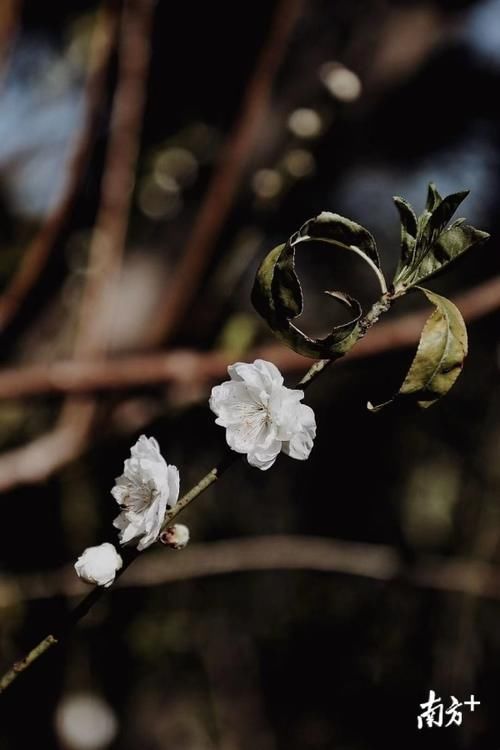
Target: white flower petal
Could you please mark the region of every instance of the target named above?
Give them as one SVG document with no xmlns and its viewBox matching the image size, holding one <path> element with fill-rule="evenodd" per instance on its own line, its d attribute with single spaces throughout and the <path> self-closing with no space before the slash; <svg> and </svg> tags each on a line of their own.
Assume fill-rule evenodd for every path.
<svg viewBox="0 0 500 750">
<path fill-rule="evenodd" d="M 278 389 L 273 389 L 269 404 L 269 410 L 272 420 L 276 427 L 279 438 L 283 441 L 288 441 L 300 426 L 298 414 L 301 406 L 300 401 L 303 396 L 303 392 L 282 387 Z"/>
<path fill-rule="evenodd" d="M 150 546 L 156 541 L 157 537 L 150 534 L 144 534 L 141 538 L 137 545 L 137 550 L 142 551 Z"/>
<path fill-rule="evenodd" d="M 209 402 L 210 407 L 214 413 L 218 416 L 216 423 L 222 426 L 226 427 L 230 424 L 236 423 L 257 410 L 260 405 L 255 399 L 244 383 L 238 382 L 227 381 L 213 388 Z"/>
<path fill-rule="evenodd" d="M 167 503 L 170 508 L 173 508 L 176 504 L 179 496 L 180 484 L 180 477 L 178 467 L 171 465 L 168 468 L 167 475 L 169 490 L 168 503 Z"/>
<path fill-rule="evenodd" d="M 153 438 L 148 438 L 144 435 L 141 435 L 135 444 L 131 448 L 131 460 L 142 460 L 144 459 L 154 461 L 163 461 L 157 441 Z"/>
<path fill-rule="evenodd" d="M 288 442 L 283 444 L 283 451 L 292 458 L 300 460 L 304 460 L 308 458 L 312 449 L 314 440 L 316 433 L 316 424 L 313 410 L 309 406 L 301 404 L 299 414 L 300 426 Z"/>
<path fill-rule="evenodd" d="M 283 379 L 278 369 L 272 363 L 261 360 L 256 360 L 253 364 L 237 362 L 233 365 L 228 367 L 228 372 L 233 380 L 244 382 L 247 387 L 258 392 L 268 392 L 273 384 L 278 385 L 283 385 Z"/>
<path fill-rule="evenodd" d="M 238 362 L 228 367 L 228 373 L 232 381 L 243 382 L 248 386 L 252 386 L 258 389 L 262 388 L 262 379 L 260 374 L 253 365 L 246 363 Z"/>
<path fill-rule="evenodd" d="M 276 440 L 266 449 L 260 449 L 249 453 L 247 459 L 249 464 L 262 470 L 267 470 L 273 465 L 280 452 L 282 445 L 281 441 Z"/>
<path fill-rule="evenodd" d="M 261 359 L 254 360 L 254 365 L 260 373 L 261 373 L 273 384 L 278 386 L 282 386 L 284 381 L 282 376 L 278 368 L 272 363 Z"/>
<path fill-rule="evenodd" d="M 252 450 L 268 437 L 268 430 L 265 419 L 265 413 L 261 412 L 236 424 L 233 424 L 228 427 L 226 433 L 226 439 L 230 448 L 239 453 L 247 453 Z"/>
<path fill-rule="evenodd" d="M 119 535 L 119 540 L 122 545 L 124 545 L 128 543 L 138 536 L 140 535 L 141 531 L 140 527 L 131 523 L 125 514 L 121 514 L 120 516 L 115 519 L 114 523 L 115 527 L 120 519 L 122 523 L 121 532 Z"/>
</svg>

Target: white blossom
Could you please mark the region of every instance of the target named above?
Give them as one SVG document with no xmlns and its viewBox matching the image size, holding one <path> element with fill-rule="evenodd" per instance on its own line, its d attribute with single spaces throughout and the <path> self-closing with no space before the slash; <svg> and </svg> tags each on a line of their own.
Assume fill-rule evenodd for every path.
<svg viewBox="0 0 500 750">
<path fill-rule="evenodd" d="M 115 580 L 116 572 L 121 569 L 123 562 L 121 557 L 118 553 L 113 545 L 109 543 L 103 543 L 102 545 L 87 548 L 78 559 L 74 566 L 77 574 L 83 580 L 88 583 L 106 587 L 110 587 Z"/>
<path fill-rule="evenodd" d="M 160 541 L 165 545 L 176 550 L 180 550 L 185 548 L 189 542 L 190 536 L 189 528 L 183 524 L 174 524 L 173 526 L 169 527 L 162 532 L 160 536 Z"/>
<path fill-rule="evenodd" d="M 236 452 L 246 454 L 249 464 L 263 470 L 270 468 L 281 450 L 295 459 L 306 460 L 312 448 L 316 430 L 314 411 L 308 406 L 300 403 L 304 395 L 303 391 L 290 389 L 283 385 L 283 378 L 275 365 L 266 361 L 258 359 L 252 364 L 239 362 L 227 367 L 231 379 L 213 388 L 210 399 L 210 407 L 217 416 L 216 424 L 226 428 L 226 439 L 230 448 Z"/>
<path fill-rule="evenodd" d="M 116 483 L 111 492 L 116 501 L 122 507 L 122 511 L 113 522 L 114 526 L 120 530 L 120 543 L 125 544 L 132 541 L 138 541 L 137 550 L 143 550 L 157 540 L 163 523 L 167 508 L 175 506 L 179 493 L 179 473 L 177 467 L 167 464 L 160 452 L 159 446 L 156 440 L 142 435 L 131 449 L 131 457 L 125 461 L 123 474 L 116 479 Z"/>
</svg>

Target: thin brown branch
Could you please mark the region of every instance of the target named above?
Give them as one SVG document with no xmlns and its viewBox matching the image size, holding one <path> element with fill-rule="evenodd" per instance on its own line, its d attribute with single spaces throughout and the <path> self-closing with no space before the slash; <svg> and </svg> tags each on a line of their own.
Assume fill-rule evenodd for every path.
<svg viewBox="0 0 500 750">
<path fill-rule="evenodd" d="M 87 278 L 80 306 L 74 353 L 76 360 L 85 357 L 103 357 L 107 352 L 110 323 L 113 312 L 108 303 L 118 282 L 125 245 L 137 163 L 140 146 L 140 139 L 146 96 L 150 54 L 150 34 L 156 0 L 126 0 L 121 20 L 119 51 L 118 82 L 114 98 L 111 118 L 110 135 L 101 187 L 101 200 L 90 245 Z M 84 450 L 93 425 L 96 409 L 95 400 L 88 398 L 69 398 L 65 403 L 54 431 L 46 436 L 50 441 L 65 439 L 67 447 L 63 454 L 51 454 L 57 466 L 64 465 Z M 48 446 L 41 437 L 42 447 Z M 34 447 L 27 445 L 27 451 Z M 40 452 L 40 442 L 36 448 Z"/>
<path fill-rule="evenodd" d="M 414 586 L 456 593 L 463 593 L 495 600 L 500 600 L 500 580 L 498 566 L 478 560 L 454 557 L 426 556 L 408 569 L 402 563 L 396 550 L 386 545 L 374 544 L 295 535 L 273 535 L 205 543 L 193 544 L 180 554 L 170 554 L 167 562 L 164 550 L 137 557 L 134 566 L 129 568 L 116 584 L 118 588 L 152 587 L 182 580 L 250 571 L 285 570 L 303 570 L 350 575 L 377 581 L 403 581 Z M 58 596 L 79 597 L 89 589 L 78 579 L 71 565 L 55 572 L 12 577 L 0 576 L 0 607 L 12 606 L 24 600 L 44 599 Z"/>
<path fill-rule="evenodd" d="M 4 0 L 0 5 L 0 87 L 5 79 L 9 66 L 11 55 L 16 39 L 20 22 L 20 17 L 22 12 L 23 0 Z"/>
<path fill-rule="evenodd" d="M 0 491 L 6 491 L 18 485 L 36 483 L 43 481 L 67 464 L 83 451 L 88 430 L 88 422 L 85 418 L 86 414 L 82 411 L 78 413 L 67 411 L 53 430 L 36 438 L 26 445 L 10 450 L 0 456 Z"/>
<path fill-rule="evenodd" d="M 119 76 L 114 102 L 108 151 L 101 192 L 101 202 L 90 250 L 90 258 L 75 348 L 76 355 L 92 355 L 105 348 L 106 343 L 96 331 L 109 288 L 115 281 L 118 271 L 126 233 L 130 200 L 133 184 L 138 151 L 149 59 L 149 32 L 154 6 L 152 2 L 130 2 L 126 4 L 121 31 Z M 96 117 L 98 113 L 108 60 L 113 47 L 118 18 L 108 10 L 102 11 L 94 33 L 89 65 L 89 104 L 88 123 L 76 152 L 70 181 L 62 201 L 26 255 L 19 272 L 5 296 L 0 301 L 0 322 L 5 311 L 7 319 L 15 311 L 36 278 L 45 261 L 55 235 L 64 221 L 78 190 L 82 167 L 86 163 Z M 50 434 L 41 438 L 28 447 L 27 455 L 41 455 L 43 445 L 49 446 L 67 438 L 70 423 L 79 422 L 75 430 L 75 439 L 67 442 L 68 450 L 62 452 L 63 457 L 70 454 L 69 446 L 82 442 L 78 435 L 83 435 L 81 415 L 83 407 L 81 403 L 67 406 L 60 421 L 61 435 Z"/>
<path fill-rule="evenodd" d="M 99 13 L 92 36 L 89 55 L 86 94 L 87 107 L 86 120 L 77 138 L 68 172 L 67 184 L 59 202 L 25 252 L 9 286 L 0 297 L 0 331 L 4 330 L 13 320 L 30 293 L 44 268 L 56 243 L 57 239 L 67 222 L 79 193 L 86 172 L 104 97 L 106 79 L 110 58 L 115 45 L 117 22 L 117 13 L 106 5 Z"/>
<path fill-rule="evenodd" d="M 14 32 L 18 25 L 20 14 L 22 10 L 22 0 L 4 0 L 0 8 L 0 55 L 4 52 L 5 49 L 9 47 Z"/>
<path fill-rule="evenodd" d="M 50 394 L 82 394 L 96 391 L 124 389 L 153 384 L 161 384 L 171 386 L 192 386 L 202 391 L 215 382 L 224 378 L 228 365 L 235 359 L 222 352 L 197 352 L 185 350 L 117 358 L 107 360 L 71 360 L 0 371 L 0 400 Z M 373 356 L 389 351 L 408 347 L 417 342 L 427 313 L 423 311 L 402 316 L 393 321 L 379 323 L 342 361 Z M 500 278 L 495 278 L 453 298 L 468 323 L 500 309 Z M 290 374 L 303 372 L 310 364 L 309 360 L 280 344 L 271 344 L 248 351 L 244 358 L 250 360 L 260 357 L 274 362 L 281 370 Z"/>
<path fill-rule="evenodd" d="M 125 244 L 135 177 L 146 96 L 150 54 L 150 34 L 154 12 L 155 0 L 126 0 L 121 23 L 120 37 L 118 81 L 111 117 L 110 136 L 101 187 L 101 201 L 90 245 L 86 284 L 83 293 L 75 344 L 75 354 L 77 358 L 89 356 L 94 357 L 105 353 L 108 345 L 109 321 L 113 314 L 109 307 L 110 293 L 117 284 Z"/>
<path fill-rule="evenodd" d="M 108 344 L 105 334 L 110 329 L 106 322 L 113 313 L 109 308 L 110 291 L 117 282 L 126 236 L 131 198 L 134 183 L 147 86 L 146 80 L 149 67 L 150 49 L 150 34 L 155 4 L 154 0 L 127 0 L 121 21 L 118 81 L 113 103 L 110 135 L 102 184 L 100 206 L 90 246 L 86 285 L 83 294 L 75 343 L 75 357 L 99 357 L 105 354 Z M 37 438 L 29 444 L 4 454 L 0 458 L 0 490 L 6 490 L 21 482 L 33 482 L 42 481 L 81 453 L 85 448 L 95 415 L 95 402 L 90 398 L 69 398 L 64 405 L 57 423 L 53 430 Z"/>
<path fill-rule="evenodd" d="M 166 341 L 172 334 L 190 307 L 203 275 L 215 250 L 217 239 L 226 221 L 249 162 L 252 149 L 266 120 L 274 80 L 287 49 L 291 35 L 302 10 L 302 0 L 279 0 L 269 35 L 258 58 L 255 70 L 247 87 L 239 116 L 221 154 L 219 164 L 212 179 L 179 263 L 161 308 L 153 318 L 152 325 L 144 340 L 144 346 L 154 346 Z"/>
</svg>

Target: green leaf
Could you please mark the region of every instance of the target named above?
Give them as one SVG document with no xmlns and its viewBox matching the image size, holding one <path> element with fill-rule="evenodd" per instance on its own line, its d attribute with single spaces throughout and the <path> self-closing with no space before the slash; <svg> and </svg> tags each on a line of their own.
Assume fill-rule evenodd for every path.
<svg viewBox="0 0 500 750">
<path fill-rule="evenodd" d="M 482 243 L 489 238 L 489 234 L 464 223 L 455 224 L 439 234 L 430 247 L 417 264 L 406 277 L 405 286 L 414 286 L 436 274 L 471 248 Z"/>
<path fill-rule="evenodd" d="M 324 338 L 312 338 L 303 333 L 292 321 L 302 313 L 303 307 L 302 289 L 295 268 L 295 251 L 298 246 L 314 240 L 328 243 L 360 255 L 376 274 L 383 293 L 387 292 L 384 278 L 381 271 L 376 245 L 372 235 L 360 225 L 336 214 L 324 212 L 317 217 L 306 222 L 287 242 L 273 249 L 266 257 L 258 270 L 252 293 L 252 301 L 255 307 L 271 327 L 277 337 L 294 350 L 306 356 L 317 358 L 332 358 L 344 354 L 362 335 L 360 324 L 362 310 L 358 301 L 346 294 L 334 291 L 325 292 L 339 301 L 353 313 L 352 319 L 347 323 L 337 326 Z"/>
<path fill-rule="evenodd" d="M 293 246 L 289 243 L 286 243 L 276 262 L 274 274 L 272 282 L 272 292 L 276 308 L 283 317 L 288 318 L 294 318 L 300 315 L 303 309 L 303 298 L 301 286 L 295 270 L 295 255 Z"/>
<path fill-rule="evenodd" d="M 432 181 L 428 186 L 427 198 L 426 203 L 426 210 L 431 213 L 435 209 L 442 199 L 435 185 Z"/>
<path fill-rule="evenodd" d="M 468 195 L 470 191 L 463 191 L 458 193 L 452 194 L 443 199 L 439 199 L 432 212 L 425 211 L 419 220 L 419 224 L 416 239 L 417 251 L 415 255 L 416 263 L 427 255 L 432 245 L 444 230 L 459 206 Z"/>
<path fill-rule="evenodd" d="M 399 397 L 411 398 L 424 408 L 429 407 L 448 392 L 457 379 L 462 369 L 464 360 L 467 354 L 467 332 L 461 313 L 450 300 L 423 288 L 417 287 L 436 308 L 428 319 L 422 331 L 417 351 L 409 370 L 397 394 L 387 402 L 374 406 L 370 402 L 367 407 L 372 411 L 378 411 Z"/>
<path fill-rule="evenodd" d="M 410 263 L 414 253 L 416 243 L 417 229 L 417 219 L 411 205 L 405 200 L 395 195 L 393 199 L 399 213 L 401 222 L 401 258 L 399 268 Z"/>
<path fill-rule="evenodd" d="M 346 218 L 332 212 L 323 212 L 316 217 L 305 222 L 293 239 L 313 239 L 332 243 L 358 253 L 369 259 L 380 269 L 380 262 L 375 241 L 370 232 L 360 225 Z"/>
<path fill-rule="evenodd" d="M 429 222 L 429 224 L 434 232 L 442 232 L 448 224 L 458 208 L 468 195 L 470 191 L 466 190 L 452 194 L 443 199 L 436 207 L 432 213 L 432 216 Z"/>
<path fill-rule="evenodd" d="M 454 222 L 450 227 L 446 228 L 458 207 L 468 195 L 468 191 L 457 192 L 442 199 L 432 182 L 428 191 L 426 208 L 416 221 L 416 232 L 413 220 L 414 215 L 409 204 L 399 198 L 396 204 L 400 212 L 402 227 L 402 254 L 393 283 L 395 296 L 403 293 L 409 288 L 437 273 L 469 249 L 485 241 L 490 235 L 464 223 L 463 219 Z"/>
<path fill-rule="evenodd" d="M 286 245 L 282 243 L 269 252 L 262 262 L 257 272 L 251 296 L 252 302 L 258 313 L 273 327 L 276 316 L 277 317 L 272 289 L 272 285 L 276 263 Z"/>
</svg>

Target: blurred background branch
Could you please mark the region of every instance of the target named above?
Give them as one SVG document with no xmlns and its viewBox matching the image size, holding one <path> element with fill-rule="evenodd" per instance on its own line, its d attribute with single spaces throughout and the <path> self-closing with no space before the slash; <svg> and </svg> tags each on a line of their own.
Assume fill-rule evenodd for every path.
<svg viewBox="0 0 500 750">
<path fill-rule="evenodd" d="M 167 294 L 153 318 L 150 330 L 145 333 L 144 345 L 154 346 L 163 343 L 172 337 L 179 323 L 189 311 L 204 274 L 217 246 L 217 241 L 233 207 L 235 199 L 249 165 L 250 157 L 271 110 L 270 105 L 274 82 L 289 46 L 291 36 L 302 11 L 303 0 L 278 0 L 269 35 L 258 55 L 253 73 L 246 87 L 240 111 L 232 130 L 220 152 L 215 170 L 195 220 L 193 228 L 185 244 L 182 256 L 174 272 Z"/>
<path fill-rule="evenodd" d="M 89 166 L 91 151 L 95 146 L 97 129 L 99 125 L 105 100 L 107 80 L 111 56 L 115 47 L 118 19 L 116 2 L 103 6 L 100 10 L 93 29 L 89 52 L 87 80 L 85 87 L 86 112 L 85 121 L 76 137 L 64 191 L 56 207 L 44 221 L 39 231 L 23 253 L 19 266 L 9 284 L 0 297 L 0 330 L 2 334 L 19 313 L 29 294 L 36 291 L 36 284 L 44 270 L 60 234 L 71 217 L 75 202 L 84 182 Z"/>
<path fill-rule="evenodd" d="M 174 350 L 168 353 L 158 353 L 98 360 L 71 360 L 0 371 L 0 399 L 22 398 L 52 394 L 76 394 L 105 390 L 126 389 L 153 384 L 177 387 L 185 386 L 205 398 L 211 385 L 225 377 L 228 365 L 233 362 L 233 356 L 223 351 L 199 352 L 192 350 Z M 375 356 L 382 353 L 408 347 L 417 342 L 426 317 L 425 311 L 402 316 L 391 322 L 383 321 L 341 361 L 347 362 L 353 359 Z M 454 298 L 454 302 L 462 312 L 466 321 L 475 321 L 498 310 L 500 306 L 500 279 L 494 278 Z M 281 370 L 289 374 L 304 372 L 310 365 L 310 360 L 277 343 L 241 353 L 248 360 L 261 358 L 273 361 Z"/>
<path fill-rule="evenodd" d="M 192 544 L 181 554 L 169 555 L 167 563 L 164 551 L 141 556 L 117 583 L 117 588 L 161 586 L 175 581 L 249 571 L 290 570 L 320 571 L 325 573 L 358 576 L 379 581 L 396 581 L 402 584 L 496 600 L 500 600 L 500 587 L 498 566 L 479 560 L 428 555 L 412 567 L 404 563 L 397 549 L 388 546 L 314 537 L 278 535 L 205 543 Z M 0 607 L 11 607 L 24 600 L 41 599 L 62 596 L 79 597 L 89 591 L 74 574 L 73 566 L 60 570 L 49 573 L 0 578 Z"/>
<path fill-rule="evenodd" d="M 90 244 L 88 265 L 76 325 L 74 356 L 76 360 L 83 357 L 99 358 L 106 354 L 109 343 L 110 322 L 115 312 L 111 305 L 119 279 L 140 142 L 140 134 L 144 110 L 150 48 L 149 39 L 155 4 L 154 0 L 126 0 L 120 25 L 118 79 L 112 108 L 109 140 L 101 189 L 101 200 Z M 80 454 L 85 447 L 95 414 L 95 403 L 90 399 L 69 399 L 63 406 L 55 427 L 48 433 L 36 438 L 29 444 L 0 457 L 0 488 L 4 489 L 19 482 L 28 481 L 42 481 Z M 102 48 L 102 30 L 98 28 L 99 44 Z M 62 205 L 61 215 L 66 213 L 69 205 Z"/>
</svg>

